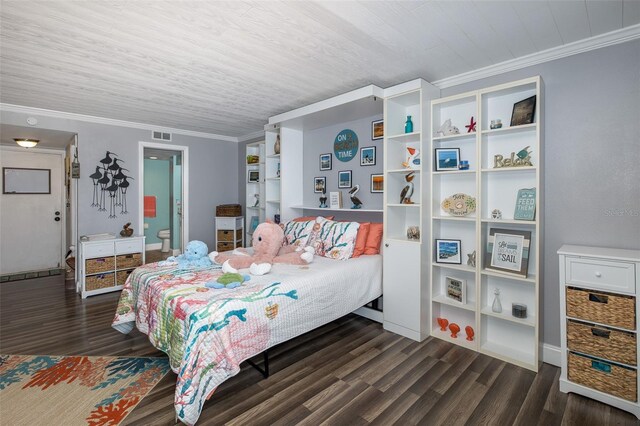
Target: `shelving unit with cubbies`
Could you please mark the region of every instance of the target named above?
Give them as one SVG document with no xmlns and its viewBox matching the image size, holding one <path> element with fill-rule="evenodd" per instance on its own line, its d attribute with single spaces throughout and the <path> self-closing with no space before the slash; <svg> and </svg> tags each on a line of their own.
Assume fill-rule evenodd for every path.
<svg viewBox="0 0 640 426">
<path fill-rule="evenodd" d="M 436 171 L 435 161 L 429 165 L 431 181 L 430 212 L 432 245 L 438 239 L 461 240 L 461 265 L 437 263 L 434 253 L 430 275 L 430 291 L 432 308 L 431 323 L 432 335 L 535 371 L 538 369 L 540 344 L 539 279 L 541 275 L 542 197 L 542 81 L 538 76 L 523 80 L 432 101 L 431 106 L 432 131 L 430 149 L 432 153 L 438 148 L 460 148 L 460 159 L 469 161 L 469 170 Z M 488 261 L 488 241 L 491 230 L 497 229 L 531 232 L 527 277 L 512 273 L 506 273 L 484 268 Z M 476 198 L 475 212 L 461 216 L 451 215 L 440 207 L 443 199 L 459 192 Z M 536 188 L 535 204 L 536 214 L 532 221 L 514 219 L 514 214 L 518 190 Z M 536 95 L 533 123 L 509 126 L 514 104 Z M 466 302 L 462 305 L 446 297 L 446 276 L 465 281 Z M 452 338 L 449 330 L 441 331 L 437 319 L 442 317 L 459 325 L 461 332 L 457 338 Z M 459 129 L 460 134 L 444 135 L 436 133 L 447 118 Z M 529 158 L 531 164 L 507 168 L 501 159 L 519 158 L 518 154 Z M 511 314 L 512 303 L 521 303 L 527 305 L 527 318 L 517 318 Z M 500 290 L 501 312 L 494 312 L 492 308 L 495 288 Z M 465 326 L 472 326 L 475 335 L 472 341 L 466 340 Z M 502 128 L 490 129 L 490 123 L 498 118 L 502 121 Z M 475 131 L 466 132 L 472 116 L 477 122 Z M 475 266 L 467 266 L 468 255 L 475 251 Z M 494 210 L 501 211 L 501 217 L 495 217 Z"/>
<path fill-rule="evenodd" d="M 281 209 L 281 154 L 275 152 L 275 146 L 277 139 L 281 138 L 280 133 L 280 127 L 268 125 L 265 128 L 265 172 L 261 177 L 264 188 L 264 201 L 260 200 L 264 205 L 264 218 L 273 221 L 278 214 L 279 216 Z"/>
<path fill-rule="evenodd" d="M 247 144 L 245 157 L 247 174 L 246 179 L 246 209 L 245 224 L 244 228 L 246 233 L 245 244 L 247 247 L 251 246 L 252 236 L 252 224 L 254 217 L 258 217 L 258 223 L 264 222 L 265 218 L 265 189 L 266 185 L 265 174 L 265 154 L 265 140 Z M 248 177 L 250 171 L 258 171 L 259 177 L 259 182 L 250 182 Z M 258 156 L 258 162 L 249 162 L 249 156 Z"/>
</svg>

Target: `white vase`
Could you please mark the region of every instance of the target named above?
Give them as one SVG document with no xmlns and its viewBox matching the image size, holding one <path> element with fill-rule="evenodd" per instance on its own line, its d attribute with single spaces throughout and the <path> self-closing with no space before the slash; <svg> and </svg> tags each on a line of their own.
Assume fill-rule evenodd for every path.
<svg viewBox="0 0 640 426">
<path fill-rule="evenodd" d="M 494 291 L 494 296 L 495 294 L 494 300 L 492 306 L 492 311 L 496 313 L 501 313 L 502 311 L 502 307 L 500 299 L 500 290 L 496 288 Z"/>
</svg>

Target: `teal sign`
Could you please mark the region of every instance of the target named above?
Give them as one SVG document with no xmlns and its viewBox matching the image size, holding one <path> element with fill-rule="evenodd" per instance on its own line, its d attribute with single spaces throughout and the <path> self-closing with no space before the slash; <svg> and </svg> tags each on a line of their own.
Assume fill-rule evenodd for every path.
<svg viewBox="0 0 640 426">
<path fill-rule="evenodd" d="M 336 137 L 334 143 L 334 153 L 337 159 L 344 162 L 348 162 L 357 156 L 358 148 L 358 138 L 355 132 L 349 129 L 345 129 L 340 132 Z"/>
</svg>

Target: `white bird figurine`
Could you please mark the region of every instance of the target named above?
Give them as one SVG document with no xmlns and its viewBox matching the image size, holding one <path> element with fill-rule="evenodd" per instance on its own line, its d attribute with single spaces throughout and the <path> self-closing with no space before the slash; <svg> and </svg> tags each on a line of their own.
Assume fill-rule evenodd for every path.
<svg viewBox="0 0 640 426">
<path fill-rule="evenodd" d="M 408 147 L 407 146 L 408 156 L 408 157 L 406 161 L 402 163 L 403 167 L 410 169 L 416 168 L 416 167 L 420 165 L 420 160 L 419 158 L 420 154 L 420 150 L 416 148 Z"/>
<path fill-rule="evenodd" d="M 414 191 L 414 187 L 413 180 L 415 176 L 414 173 L 416 172 L 409 172 L 405 177 L 407 184 L 402 190 L 400 196 L 400 204 L 414 204 L 411 200 L 411 195 L 412 197 Z"/>
<path fill-rule="evenodd" d="M 348 191 L 352 204 L 351 210 L 352 209 L 360 209 L 362 205 L 362 202 L 354 195 L 360 190 L 359 185 L 355 185 L 352 189 Z"/>
</svg>

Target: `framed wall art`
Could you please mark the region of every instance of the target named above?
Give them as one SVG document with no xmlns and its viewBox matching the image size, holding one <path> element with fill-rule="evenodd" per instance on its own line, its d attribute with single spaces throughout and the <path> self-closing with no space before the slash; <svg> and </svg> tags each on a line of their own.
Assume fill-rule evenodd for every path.
<svg viewBox="0 0 640 426">
<path fill-rule="evenodd" d="M 321 193 L 325 192 L 326 188 L 326 177 L 315 177 L 314 180 L 314 193 Z"/>
<path fill-rule="evenodd" d="M 352 172 L 351 170 L 348 170 L 344 171 L 339 171 L 338 174 L 338 188 L 351 188 L 352 186 Z"/>
<path fill-rule="evenodd" d="M 372 166 L 376 165 L 376 146 L 371 146 L 369 147 L 362 147 L 360 150 L 360 166 Z"/>
<path fill-rule="evenodd" d="M 531 232 L 518 230 L 492 228 L 490 231 L 487 243 L 487 252 L 485 269 L 490 270 L 518 275 L 527 278 L 528 266 L 529 253 L 531 242 Z"/>
<path fill-rule="evenodd" d="M 534 123 L 534 119 L 536 102 L 536 97 L 535 95 L 521 101 L 515 103 L 513 107 L 512 115 L 511 119 L 510 126 L 515 126 Z"/>
<path fill-rule="evenodd" d="M 332 155 L 331 153 L 327 153 L 325 154 L 321 154 L 319 158 L 319 165 L 320 171 L 332 170 Z"/>
<path fill-rule="evenodd" d="M 445 276 L 445 297 L 450 300 L 462 305 L 466 304 L 466 295 L 465 293 L 466 281 L 461 279 Z"/>
<path fill-rule="evenodd" d="M 436 262 L 439 263 L 457 264 L 461 264 L 461 240 L 440 239 L 436 239 Z"/>
<path fill-rule="evenodd" d="M 460 155 L 460 148 L 436 148 L 434 157 L 435 159 L 435 171 L 446 171 L 457 170 L 459 169 Z"/>
<path fill-rule="evenodd" d="M 384 175 L 382 174 L 372 174 L 371 177 L 370 188 L 370 192 L 373 193 L 383 193 L 384 191 Z"/>
<path fill-rule="evenodd" d="M 372 126 L 371 137 L 372 140 L 378 140 L 383 138 L 384 136 L 384 120 L 380 119 L 382 120 L 377 120 L 372 122 Z"/>
</svg>

